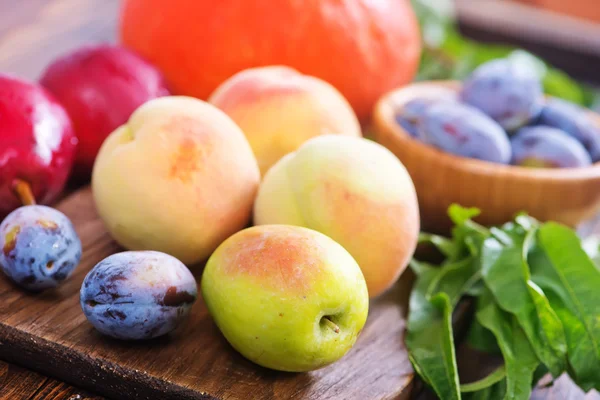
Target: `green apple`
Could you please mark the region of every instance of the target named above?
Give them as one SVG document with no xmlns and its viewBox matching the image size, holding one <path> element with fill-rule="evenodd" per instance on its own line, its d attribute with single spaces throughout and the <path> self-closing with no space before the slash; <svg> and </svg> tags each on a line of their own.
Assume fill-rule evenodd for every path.
<svg viewBox="0 0 600 400">
<path fill-rule="evenodd" d="M 232 346 L 248 359 L 262 366 L 277 370 L 298 372 L 317 369 L 340 359 L 353 345 L 366 321 L 369 301 L 366 283 L 358 264 L 344 248 L 332 239 L 316 231 L 300 227 L 281 225 L 264 225 L 246 229 L 235 234 L 220 245 L 210 258 L 203 273 L 201 285 L 205 302 L 218 327 Z"/>
</svg>

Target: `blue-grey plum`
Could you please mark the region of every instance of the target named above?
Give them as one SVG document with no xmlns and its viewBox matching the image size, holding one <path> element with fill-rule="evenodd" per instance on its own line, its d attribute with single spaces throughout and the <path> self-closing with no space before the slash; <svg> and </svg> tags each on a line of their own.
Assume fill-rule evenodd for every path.
<svg viewBox="0 0 600 400">
<path fill-rule="evenodd" d="M 600 127 L 598 123 L 592 120 L 588 111 L 572 103 L 556 98 L 550 98 L 546 103 L 541 113 L 538 123 L 541 125 L 551 126 L 562 130 L 577 139 L 586 149 L 589 152 L 593 162 L 600 161 Z"/>
<path fill-rule="evenodd" d="M 433 105 L 427 109 L 419 124 L 419 137 L 425 142 L 447 152 L 466 157 L 506 164 L 510 162 L 511 156 L 510 144 L 507 136 L 503 129 L 493 120 L 475 108 L 463 104 L 446 102 Z"/>
<path fill-rule="evenodd" d="M 537 73 L 534 69 L 523 64 L 506 59 L 497 59 L 481 65 L 465 80 L 460 96 L 462 101 L 479 109 L 499 123 L 506 131 L 513 131 L 527 124 L 540 114 L 543 104 L 543 91 L 541 81 Z"/>
<path fill-rule="evenodd" d="M 129 340 L 148 339 L 164 335 L 175 329 L 187 316 L 197 297 L 197 287 L 195 279 L 186 266 L 177 259 L 164 253 L 153 251 L 128 251 L 109 256 L 97 264 L 84 279 L 80 294 L 80 304 L 87 319 L 102 333 L 115 338 Z"/>
<path fill-rule="evenodd" d="M 439 99 L 425 98 L 416 98 L 405 103 L 396 113 L 395 117 L 398 124 L 403 127 L 405 131 L 415 138 L 418 138 L 418 124 L 426 109 L 433 104 L 440 101 Z"/>
<path fill-rule="evenodd" d="M 39 291 L 57 286 L 63 281 L 68 278 L 80 261 L 82 250 L 80 239 L 75 231 L 71 222 L 64 214 L 52 208 L 40 205 L 30 205 L 18 208 L 9 214 L 0 225 L 0 269 L 12 280 L 21 287 L 33 291 Z"/>
<path fill-rule="evenodd" d="M 581 143 L 563 131 L 555 128 L 543 126 L 521 128 L 511 140 L 512 151 L 513 155 L 512 164 L 531 167 L 556 168 L 574 168 L 587 166 L 591 164 L 591 158 Z"/>
</svg>

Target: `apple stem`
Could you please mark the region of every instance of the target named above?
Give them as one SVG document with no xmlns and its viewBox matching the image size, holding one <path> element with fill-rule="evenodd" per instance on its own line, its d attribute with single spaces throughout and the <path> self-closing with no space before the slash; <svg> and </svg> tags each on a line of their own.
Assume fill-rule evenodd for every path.
<svg viewBox="0 0 600 400">
<path fill-rule="evenodd" d="M 336 333 L 339 333 L 340 329 L 338 325 L 337 325 L 327 317 L 323 317 L 324 323 L 329 327 Z"/>
<path fill-rule="evenodd" d="M 35 205 L 36 203 L 35 198 L 32 193 L 31 186 L 26 181 L 19 179 L 15 179 L 13 186 L 14 191 L 17 196 L 21 201 L 23 205 Z"/>
</svg>

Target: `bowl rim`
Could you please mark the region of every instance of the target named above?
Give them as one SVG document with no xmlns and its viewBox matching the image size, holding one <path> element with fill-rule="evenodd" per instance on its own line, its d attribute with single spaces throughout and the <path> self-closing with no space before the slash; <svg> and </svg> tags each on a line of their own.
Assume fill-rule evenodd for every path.
<svg viewBox="0 0 600 400">
<path fill-rule="evenodd" d="M 504 174 L 525 179 L 532 179 L 558 181 L 566 181 L 586 179 L 600 179 L 600 161 L 589 166 L 577 168 L 535 168 L 496 163 L 460 156 L 445 152 L 435 147 L 423 143 L 412 138 L 408 132 L 395 121 L 395 111 L 399 106 L 416 97 L 414 94 L 437 91 L 458 92 L 463 83 L 459 81 L 447 80 L 414 82 L 408 85 L 392 90 L 379 99 L 375 107 L 373 120 L 376 140 L 379 135 L 376 131 L 385 130 L 387 134 L 403 146 L 410 148 L 417 152 L 426 154 L 429 158 L 434 157 L 444 164 L 452 165 L 454 169 L 478 175 L 499 175 Z M 600 114 L 589 111 L 600 127 Z"/>
</svg>

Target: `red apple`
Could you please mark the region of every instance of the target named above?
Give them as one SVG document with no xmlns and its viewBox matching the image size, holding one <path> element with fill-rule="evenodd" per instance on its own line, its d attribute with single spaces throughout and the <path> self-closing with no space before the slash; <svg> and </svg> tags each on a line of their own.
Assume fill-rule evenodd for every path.
<svg viewBox="0 0 600 400">
<path fill-rule="evenodd" d="M 77 140 L 70 120 L 64 108 L 44 89 L 34 84 L 10 76 L 0 75 L 0 217 L 2 218 L 23 203 L 16 193 L 18 182 L 26 182 L 35 198 L 41 204 L 52 202 L 62 190 L 70 172 L 75 155 Z"/>
<path fill-rule="evenodd" d="M 136 108 L 151 99 L 169 94 L 162 74 L 153 66 L 131 51 L 122 47 L 107 45 L 101 45 L 92 47 L 85 47 L 64 56 L 51 63 L 42 76 L 40 83 L 47 89 L 63 104 L 72 120 L 79 142 L 73 175 L 80 180 L 89 179 L 95 158 L 104 139 L 113 131 L 126 122 Z"/>
</svg>

